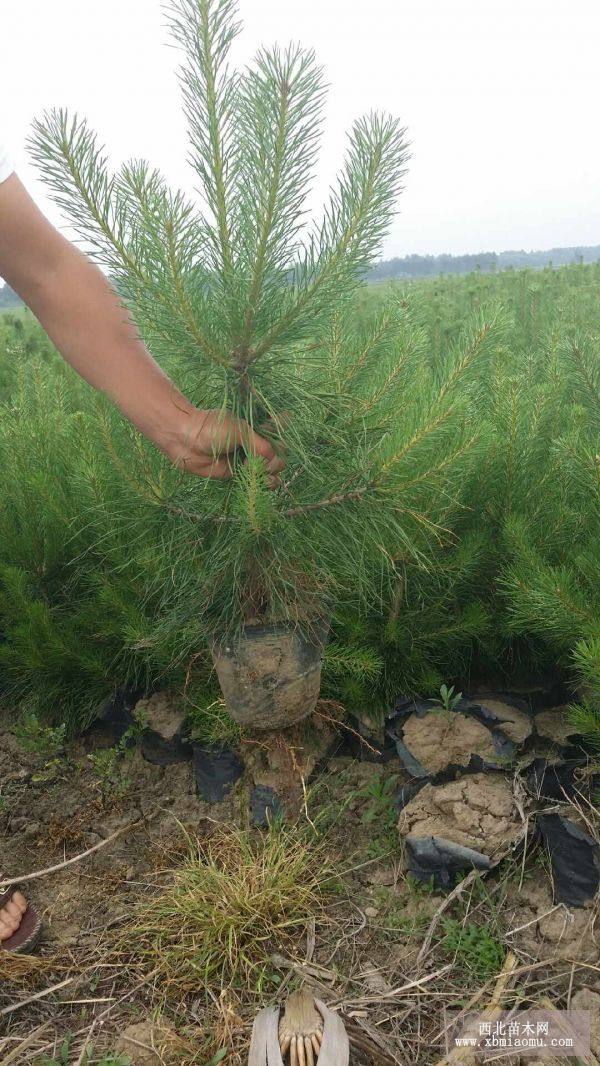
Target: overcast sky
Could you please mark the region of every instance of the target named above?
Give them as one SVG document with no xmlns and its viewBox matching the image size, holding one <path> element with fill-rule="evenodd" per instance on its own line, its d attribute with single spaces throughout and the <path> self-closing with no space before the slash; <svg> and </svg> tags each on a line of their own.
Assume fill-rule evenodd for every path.
<svg viewBox="0 0 600 1066">
<path fill-rule="evenodd" d="M 297 40 L 315 48 L 331 83 L 319 179 L 322 193 L 334 176 L 343 150 L 345 131 L 356 116 L 374 107 L 398 114 L 409 131 L 413 154 L 398 217 L 383 250 L 385 256 L 449 251 L 453 253 L 600 243 L 600 139 L 597 120 L 600 97 L 600 4 L 595 0 L 338 0 L 240 0 L 245 31 L 234 52 L 240 63 L 249 59 L 259 44 Z M 24 140 L 32 118 L 48 106 L 66 106 L 86 115 L 104 139 L 115 162 L 141 155 L 160 167 L 174 184 L 193 189 L 193 176 L 185 164 L 186 144 L 175 73 L 177 55 L 167 42 L 159 0 L 0 0 L 0 130 L 11 145 L 19 173 L 55 222 L 59 219 L 26 159 Z"/>
</svg>

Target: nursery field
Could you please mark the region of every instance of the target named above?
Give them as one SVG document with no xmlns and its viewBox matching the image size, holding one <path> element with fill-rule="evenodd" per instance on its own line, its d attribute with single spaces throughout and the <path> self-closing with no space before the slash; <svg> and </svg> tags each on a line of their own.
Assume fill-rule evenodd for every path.
<svg viewBox="0 0 600 1066">
<path fill-rule="evenodd" d="M 338 582 L 313 729 L 320 739 L 303 759 L 299 800 L 291 812 L 277 802 L 286 758 L 304 750 L 302 726 L 264 772 L 258 739 L 227 716 L 207 643 L 215 620 L 226 616 L 217 587 L 205 612 L 206 567 L 196 514 L 217 508 L 219 488 L 184 478 L 65 366 L 29 312 L 0 314 L 0 825 L 2 873 L 20 877 L 44 918 L 44 938 L 34 956 L 0 955 L 0 1062 L 50 1066 L 245 1063 L 255 1012 L 303 984 L 343 1018 L 358 1066 L 435 1066 L 447 1062 L 444 1010 L 550 1007 L 591 1010 L 593 1062 L 600 1061 L 600 943 L 598 939 L 600 732 L 600 264 L 363 287 L 331 324 L 330 350 L 342 360 L 345 344 L 367 379 L 355 402 L 364 413 L 366 466 L 379 391 L 396 382 L 394 452 L 383 464 L 401 471 L 392 488 L 400 510 L 391 573 L 374 580 L 367 564 L 373 543 L 364 533 L 364 564 L 323 484 L 319 551 L 349 556 Z M 185 363 L 174 356 L 164 365 L 184 391 L 201 403 L 200 389 Z M 243 513 L 231 536 L 243 538 L 263 520 L 267 549 L 271 533 L 266 518 Z M 290 494 L 289 514 L 307 505 L 294 496 L 300 463 L 274 495 Z M 234 549 L 214 541 L 222 556 L 214 573 L 225 583 Z M 423 840 L 452 842 L 433 857 Z M 465 865 L 463 847 L 480 859 Z M 27 874 L 57 868 L 28 883 Z M 504 1061 L 536 1065 L 516 1054 Z"/>
<path fill-rule="evenodd" d="M 400 693 L 431 697 L 445 681 L 466 689 L 481 677 L 501 684 L 559 673 L 586 693 L 577 721 L 592 743 L 600 740 L 596 705 L 600 688 L 599 517 L 600 264 L 549 270 L 447 278 L 399 287 L 365 287 L 353 301 L 348 332 L 380 328 L 382 342 L 366 354 L 389 375 L 402 375 L 407 385 L 393 412 L 402 436 L 403 475 L 396 496 L 406 500 L 406 531 L 399 528 L 394 581 L 366 611 L 358 589 L 344 589 L 325 656 L 323 696 L 340 701 L 348 711 L 371 709 L 381 714 Z M 197 737 L 207 739 L 222 729 L 210 655 L 201 653 L 211 620 L 201 615 L 202 578 L 195 523 L 169 523 L 163 503 L 180 490 L 181 477 L 64 365 L 28 312 L 0 317 L 0 387 L 3 403 L 0 456 L 4 492 L 0 523 L 0 610 L 2 683 L 10 698 L 77 731 L 92 721 L 99 706 L 118 689 L 146 692 L 160 686 L 183 691 Z M 202 509 L 205 484 L 187 478 L 185 507 Z M 194 383 L 181 367 L 167 367 L 194 399 Z M 385 335 L 386 320 L 400 314 L 391 335 Z M 335 525 L 323 529 L 328 537 L 341 535 Z"/>
</svg>

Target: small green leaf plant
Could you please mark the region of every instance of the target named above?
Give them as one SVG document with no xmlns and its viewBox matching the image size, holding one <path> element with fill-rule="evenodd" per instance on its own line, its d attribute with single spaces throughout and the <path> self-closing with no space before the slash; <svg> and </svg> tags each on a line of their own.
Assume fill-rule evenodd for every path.
<svg viewBox="0 0 600 1066">
<path fill-rule="evenodd" d="M 439 697 L 430 699 L 431 709 L 430 713 L 450 717 L 457 709 L 459 704 L 463 697 L 462 692 L 456 693 L 454 686 L 449 687 L 445 684 L 441 684 Z"/>
<path fill-rule="evenodd" d="M 147 721 L 143 712 L 135 709 L 133 722 L 123 734 L 115 746 L 98 750 L 87 755 L 97 779 L 102 805 L 106 806 L 111 798 L 121 799 L 127 792 L 131 786 L 132 780 L 126 773 L 127 760 L 133 753 L 136 744 L 141 738 L 147 726 Z"/>
<path fill-rule="evenodd" d="M 20 745 L 24 750 L 37 755 L 47 760 L 55 759 L 64 754 L 64 749 L 66 730 L 63 724 L 54 727 L 43 723 L 35 710 L 29 708 L 22 711 L 21 715 L 14 728 L 14 733 Z"/>
<path fill-rule="evenodd" d="M 123 759 L 123 749 L 117 746 L 98 750 L 89 754 L 88 758 L 96 777 L 102 806 L 106 807 L 111 799 L 120 799 L 125 795 L 131 785 L 131 779 L 124 774 Z"/>
<path fill-rule="evenodd" d="M 441 684 L 440 691 L 439 700 L 436 701 L 444 712 L 449 713 L 455 711 L 463 696 L 462 692 L 455 692 L 455 687 L 453 686 L 449 687 L 445 684 Z"/>
<path fill-rule="evenodd" d="M 446 918 L 441 920 L 444 936 L 440 943 L 445 955 L 452 957 L 470 969 L 480 981 L 488 980 L 497 975 L 501 969 L 505 953 L 503 945 L 490 928 L 470 922 L 465 923 L 455 918 Z"/>
<path fill-rule="evenodd" d="M 93 1060 L 97 1066 L 132 1066 L 132 1058 L 128 1055 L 119 1055 L 111 1053 L 102 1054 L 98 1060 L 94 1054 L 94 1046 L 90 1045 L 86 1050 L 83 1061 L 83 1066 L 90 1066 Z M 51 1058 L 45 1054 L 35 1059 L 35 1066 L 70 1066 L 73 1041 L 73 1036 L 67 1036 L 62 1042 L 57 1052 L 59 1057 Z"/>
</svg>

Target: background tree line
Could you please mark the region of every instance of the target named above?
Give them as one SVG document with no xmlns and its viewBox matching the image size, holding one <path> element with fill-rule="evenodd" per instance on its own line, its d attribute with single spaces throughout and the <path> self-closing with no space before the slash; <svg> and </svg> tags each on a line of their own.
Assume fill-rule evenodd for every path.
<svg viewBox="0 0 600 1066">
<path fill-rule="evenodd" d="M 498 253 L 488 252 L 454 255 L 445 253 L 437 255 L 423 255 L 413 254 L 381 261 L 368 272 L 367 281 L 377 282 L 393 278 L 426 277 L 448 274 L 464 274 L 476 271 L 487 273 L 510 269 L 555 267 L 580 263 L 592 263 L 600 261 L 600 245 L 590 246 L 576 246 L 535 251 L 511 250 Z M 0 310 L 21 305 L 21 300 L 7 283 L 0 287 Z"/>
<path fill-rule="evenodd" d="M 453 255 L 445 253 L 438 255 L 423 255 L 413 254 L 403 257 L 396 257 L 376 264 L 369 273 L 368 280 L 379 281 L 397 277 L 419 277 L 436 276 L 442 274 L 465 274 L 476 270 L 486 272 L 525 268 L 541 269 L 550 266 L 554 267 L 579 263 L 592 263 L 600 260 L 600 246 L 575 246 L 538 251 L 510 250 L 498 253 L 493 252 Z"/>
</svg>

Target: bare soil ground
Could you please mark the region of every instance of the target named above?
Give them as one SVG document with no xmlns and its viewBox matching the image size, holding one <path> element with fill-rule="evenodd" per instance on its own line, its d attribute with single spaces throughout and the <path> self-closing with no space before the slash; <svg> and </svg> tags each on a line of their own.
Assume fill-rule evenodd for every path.
<svg viewBox="0 0 600 1066">
<path fill-rule="evenodd" d="M 137 903 L 154 895 L 189 852 L 189 838 L 206 839 L 220 826 L 246 826 L 248 804 L 242 783 L 222 804 L 210 806 L 197 798 L 191 762 L 163 768 L 147 763 L 136 749 L 108 771 L 88 756 L 111 748 L 111 734 L 100 729 L 73 743 L 56 756 L 25 751 L 14 730 L 15 720 L 4 710 L 0 747 L 0 870 L 10 877 L 59 865 L 122 832 L 91 855 L 28 883 L 26 890 L 44 917 L 45 935 L 35 957 L 0 957 L 0 1063 L 75 1064 L 210 1064 L 224 1049 L 226 1062 L 244 1063 L 255 1010 L 305 982 L 343 1017 L 351 1037 L 352 1063 L 433 1066 L 444 1059 L 444 1010 L 489 1004 L 508 959 L 511 978 L 502 983 L 503 1006 L 538 1004 L 546 995 L 556 1008 L 574 1004 L 585 989 L 595 1012 L 600 997 L 600 946 L 598 904 L 572 910 L 554 902 L 546 850 L 533 841 L 485 877 L 469 877 L 450 900 L 430 886 L 417 884 L 405 872 L 394 798 L 404 773 L 397 762 L 380 765 L 338 757 L 310 787 L 301 821 L 326 847 L 327 863 L 337 874 L 324 895 L 323 910 L 292 929 L 284 945 L 265 941 L 260 984 L 247 991 L 198 978 L 197 989 L 180 988 L 175 977 L 167 990 L 147 969 L 131 966 L 114 949 L 115 937 L 124 937 Z"/>
</svg>

